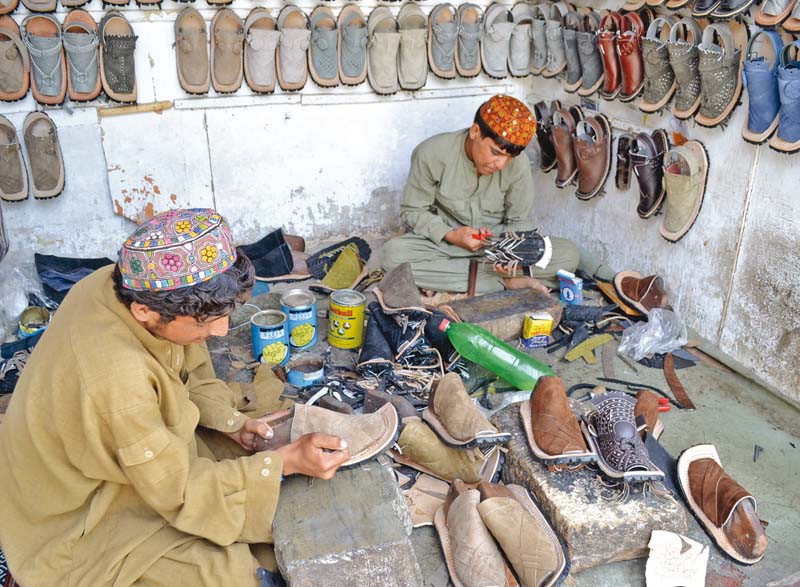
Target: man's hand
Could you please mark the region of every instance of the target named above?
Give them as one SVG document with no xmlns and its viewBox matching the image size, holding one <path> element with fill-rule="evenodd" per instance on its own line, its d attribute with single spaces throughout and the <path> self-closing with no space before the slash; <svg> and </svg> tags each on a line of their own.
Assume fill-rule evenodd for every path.
<svg viewBox="0 0 800 587">
<path fill-rule="evenodd" d="M 265 440 L 270 440 L 273 436 L 273 429 L 265 422 L 270 417 L 266 417 L 258 419 L 247 419 L 239 431 L 228 433 L 224 433 L 230 438 L 246 450 L 251 451 L 256 451 L 261 446 Z"/>
<path fill-rule="evenodd" d="M 444 240 L 449 243 L 467 250 L 474 252 L 485 246 L 485 241 L 473 237 L 477 234 L 488 236 L 492 235 L 486 227 L 478 229 L 470 226 L 464 226 L 452 229 L 444 235 Z"/>
<path fill-rule="evenodd" d="M 298 473 L 327 480 L 332 478 L 339 466 L 349 459 L 349 453 L 346 442 L 338 437 L 320 433 L 310 433 L 302 436 L 292 443 L 279 448 L 277 452 L 281 453 L 283 462 L 283 472 L 285 476 Z"/>
</svg>

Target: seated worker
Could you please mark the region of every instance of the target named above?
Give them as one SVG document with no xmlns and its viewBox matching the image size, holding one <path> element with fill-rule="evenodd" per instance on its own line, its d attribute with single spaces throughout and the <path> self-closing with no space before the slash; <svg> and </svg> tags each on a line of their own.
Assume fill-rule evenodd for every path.
<svg viewBox="0 0 800 587">
<path fill-rule="evenodd" d="M 468 292 L 469 259 L 483 259 L 483 241 L 474 237 L 479 234 L 529 230 L 535 227 L 531 215 L 534 198 L 534 186 L 529 160 L 521 154 L 536 133 L 536 121 L 528 108 L 516 98 L 496 94 L 476 111 L 473 124 L 468 129 L 436 135 L 422 142 L 414 151 L 401 205 L 401 220 L 410 232 L 387 241 L 381 251 L 381 264 L 386 272 L 405 262 L 410 262 L 417 287 L 426 290 L 458 292 Z M 504 289 L 535 288 L 546 291 L 543 281 L 552 286 L 556 285 L 556 270 L 575 271 L 581 258 L 580 250 L 567 239 L 551 237 L 552 255 L 545 268 L 533 267 L 527 276 L 512 277 L 485 263 L 479 265 L 475 293 L 488 293 Z"/>
<path fill-rule="evenodd" d="M 228 314 L 252 287 L 255 275 L 249 259 L 234 248 L 229 226 L 215 210 L 195 209 L 164 212 L 137 229 L 120 249 L 118 263 L 97 270 L 72 287 L 34 351 L 21 376 L 0 429 L 0 475 L 3 480 L 3 496 L 0 500 L 0 543 L 15 578 L 24 586 L 129 587 L 204 585 L 258 586 L 272 584 L 273 577 L 261 568 L 275 564 L 270 544 L 282 477 L 297 473 L 329 479 L 348 456 L 345 443 L 335 436 L 309 434 L 272 452 L 252 452 L 258 442 L 273 436 L 267 419 L 252 419 L 236 410 L 233 391 L 215 376 L 205 341 L 228 331 Z M 218 461 L 196 431 L 198 425 L 222 433 L 240 445 L 243 456 Z"/>
</svg>

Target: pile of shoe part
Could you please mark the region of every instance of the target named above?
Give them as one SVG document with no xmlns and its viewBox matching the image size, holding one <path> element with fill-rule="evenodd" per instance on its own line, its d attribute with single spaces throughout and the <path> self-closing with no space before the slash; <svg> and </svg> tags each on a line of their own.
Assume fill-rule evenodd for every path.
<svg viewBox="0 0 800 587">
<path fill-rule="evenodd" d="M 80 9 L 71 9 L 61 24 L 55 15 L 41 13 L 55 11 L 57 0 L 27 0 L 25 3 L 33 13 L 22 20 L 21 29 L 7 13 L 13 11 L 17 4 L 15 0 L 5 6 L 0 17 L 0 40 L 7 44 L 5 74 L 0 80 L 0 101 L 15 101 L 26 97 L 29 87 L 35 100 L 44 105 L 62 105 L 68 94 L 70 101 L 83 102 L 96 99 L 102 91 L 112 100 L 119 102 L 136 102 L 137 94 L 135 75 L 134 52 L 137 38 L 128 20 L 118 10 L 107 11 L 98 25 L 87 11 Z"/>
<path fill-rule="evenodd" d="M 666 131 L 657 128 L 651 135 L 643 132 L 633 135 L 624 132 L 617 139 L 616 187 L 623 192 L 629 188 L 632 169 L 639 184 L 640 202 L 636 213 L 645 220 L 655 215 L 666 201 L 666 214 L 660 229 L 661 236 L 671 242 L 677 242 L 690 230 L 699 214 L 706 188 L 709 160 L 704 145 L 693 139 L 671 149 Z M 552 101 L 549 105 L 544 102 L 535 103 L 533 110 L 537 121 L 537 140 L 540 150 L 540 168 L 545 172 L 557 168 L 555 184 L 560 189 L 576 183 L 576 198 L 586 201 L 601 193 L 611 168 L 612 132 L 608 119 L 602 114 L 587 116 L 579 106 L 563 107 L 559 101 Z"/>
</svg>

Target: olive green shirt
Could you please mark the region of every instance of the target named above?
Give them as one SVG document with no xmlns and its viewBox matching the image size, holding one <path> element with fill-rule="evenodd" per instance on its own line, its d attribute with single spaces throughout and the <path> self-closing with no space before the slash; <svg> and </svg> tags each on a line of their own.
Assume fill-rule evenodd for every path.
<svg viewBox="0 0 800 587">
<path fill-rule="evenodd" d="M 474 163 L 467 157 L 464 146 L 469 130 L 434 135 L 417 146 L 412 155 L 410 172 L 404 189 L 400 220 L 414 233 L 425 236 L 437 243 L 441 242 L 448 231 L 462 226 L 487 227 L 495 234 L 505 231 L 533 229 L 530 217 L 534 199 L 533 180 L 529 160 L 524 154 L 513 158 L 503 170 L 489 175 L 478 176 Z"/>
<path fill-rule="evenodd" d="M 199 423 L 221 431 L 238 431 L 247 417 L 236 410 L 233 392 L 215 376 L 206 344 L 177 345 L 151 335 L 115 297 L 109 265 L 74 285 L 35 349 L 19 381 L 0 430 L 0 478 L 4 487 L 0 507 L 0 542 L 12 572 L 22 585 L 58 585 L 62 587 L 130 587 L 156 560 L 175 547 L 200 538 L 224 547 L 236 542 L 271 542 L 272 520 L 278 501 L 282 467 L 280 453 L 266 452 L 219 462 L 199 456 L 194 432 Z"/>
</svg>

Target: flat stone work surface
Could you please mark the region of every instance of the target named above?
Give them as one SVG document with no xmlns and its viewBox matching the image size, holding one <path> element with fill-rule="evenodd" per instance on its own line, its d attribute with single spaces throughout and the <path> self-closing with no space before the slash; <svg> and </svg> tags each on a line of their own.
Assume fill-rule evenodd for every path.
<svg viewBox="0 0 800 587">
<path fill-rule="evenodd" d="M 509 290 L 453 301 L 449 305 L 463 321 L 479 325 L 487 330 L 502 340 L 515 339 L 521 337 L 524 314 L 535 311 L 548 311 L 553 318 L 554 327 L 560 320 L 562 309 L 561 303 L 551 297 L 531 289 L 524 290 Z"/>
<path fill-rule="evenodd" d="M 351 469 L 338 472 L 331 481 L 324 481 L 299 475 L 287 478 L 282 484 L 280 500 L 273 527 L 275 552 L 281 572 L 290 587 L 421 587 L 423 583 L 421 574 L 410 538 L 412 528 L 410 516 L 405 500 L 391 471 L 374 460 Z"/>
<path fill-rule="evenodd" d="M 553 473 L 532 457 L 519 415 L 519 402 L 499 410 L 492 418 L 492 422 L 500 429 L 513 435 L 502 472 L 503 482 L 523 485 L 530 490 L 567 546 L 573 573 L 604 563 L 646 557 L 649 551 L 647 547 L 652 530 L 657 529 L 686 534 L 687 528 L 687 514 L 681 503 L 661 501 L 654 496 L 644 496 L 640 493 L 632 494 L 624 504 L 605 501 L 600 493 L 611 491 L 602 487 L 598 479 L 599 472 L 586 468 L 578 472 L 568 471 Z"/>
</svg>

